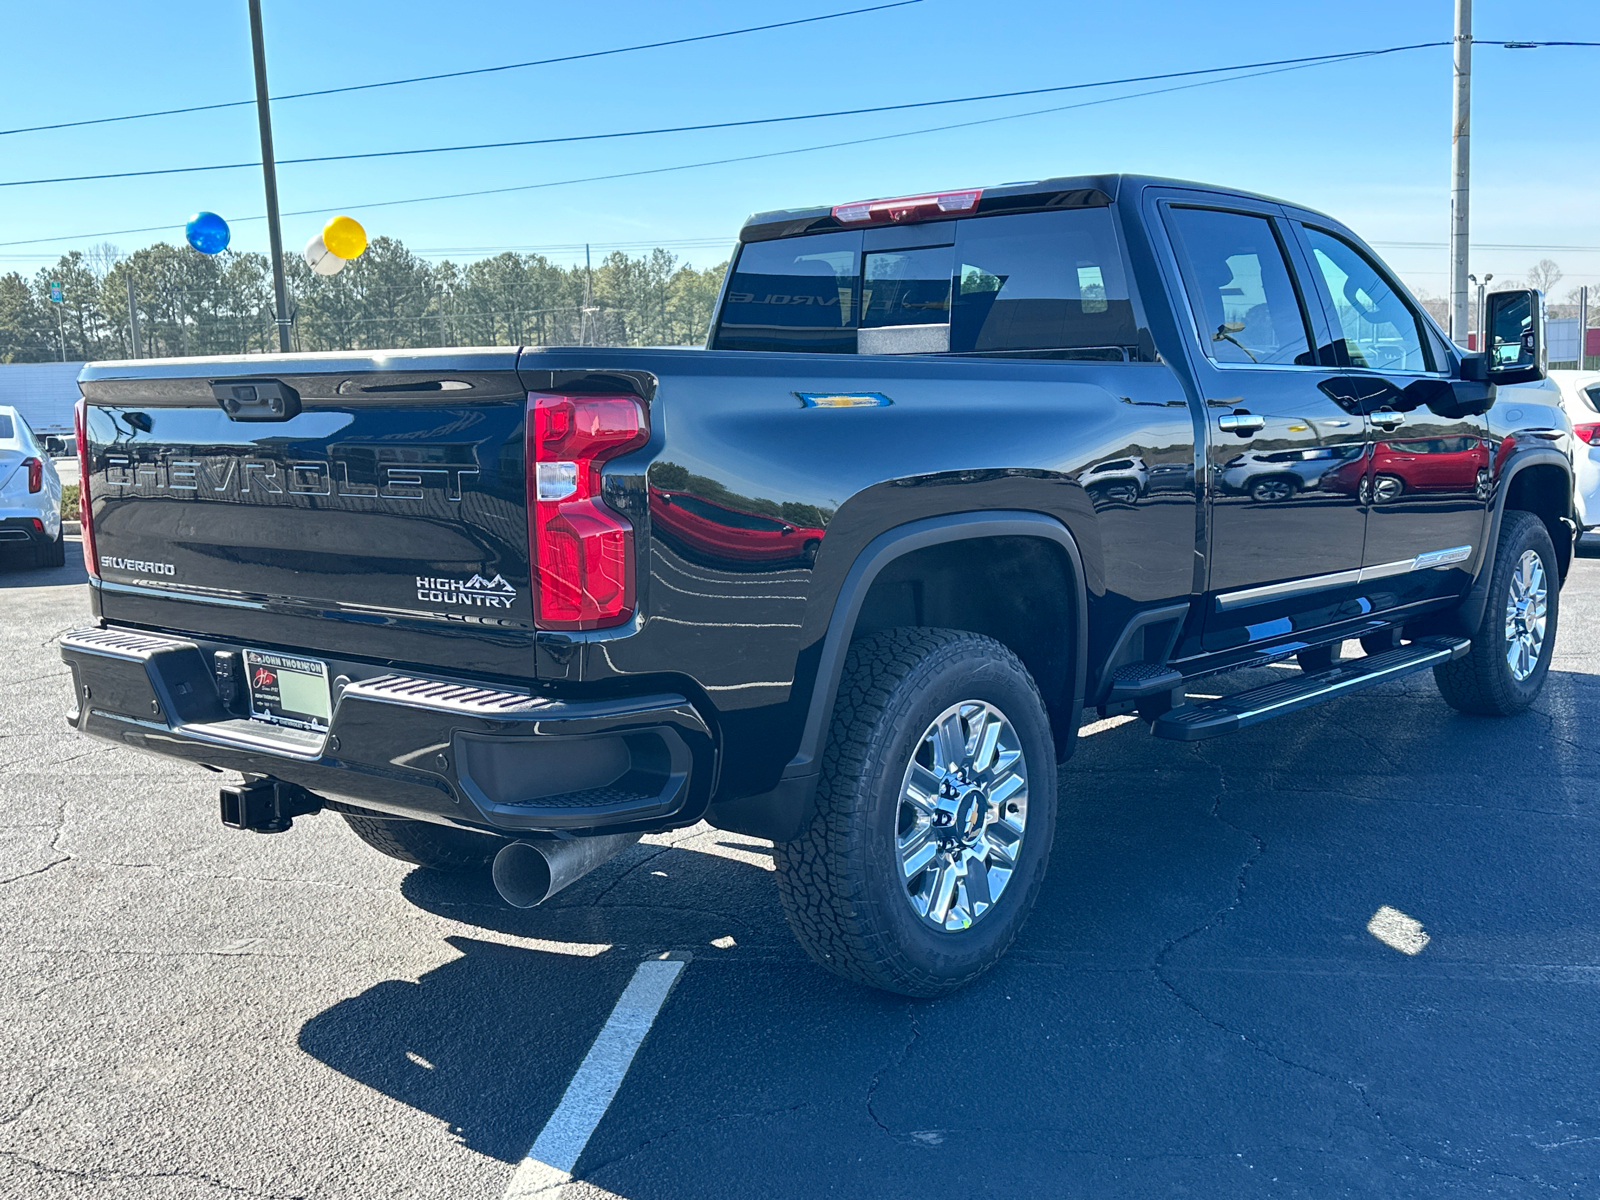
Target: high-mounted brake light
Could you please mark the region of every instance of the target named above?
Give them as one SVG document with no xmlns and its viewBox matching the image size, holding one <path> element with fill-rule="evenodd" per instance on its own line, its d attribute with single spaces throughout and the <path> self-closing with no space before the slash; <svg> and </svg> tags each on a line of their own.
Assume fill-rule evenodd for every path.
<svg viewBox="0 0 1600 1200">
<path fill-rule="evenodd" d="M 93 578 L 100 579 L 93 526 L 90 496 L 90 477 L 92 473 L 86 427 L 86 401 L 79 399 L 74 408 L 74 423 L 80 480 L 79 503 L 79 516 L 81 528 L 81 543 L 86 571 Z"/>
<path fill-rule="evenodd" d="M 529 396 L 527 414 L 528 508 L 537 626 L 552 629 L 591 629 L 621 623 L 631 616 L 636 602 L 632 524 L 601 500 L 601 463 L 642 445 L 650 436 L 645 405 L 634 396 L 580 396 L 534 393 Z"/>
<path fill-rule="evenodd" d="M 1572 432 L 1586 444 L 1595 445 L 1600 437 L 1600 423 L 1575 424 Z"/>
<path fill-rule="evenodd" d="M 975 212 L 983 189 L 968 189 L 898 198 L 864 201 L 834 206 L 831 214 L 840 224 L 860 224 L 910 221 L 955 213 Z"/>
<path fill-rule="evenodd" d="M 41 492 L 43 483 L 43 463 L 39 458 L 31 457 L 24 461 L 28 474 L 28 492 L 31 494 Z"/>
</svg>

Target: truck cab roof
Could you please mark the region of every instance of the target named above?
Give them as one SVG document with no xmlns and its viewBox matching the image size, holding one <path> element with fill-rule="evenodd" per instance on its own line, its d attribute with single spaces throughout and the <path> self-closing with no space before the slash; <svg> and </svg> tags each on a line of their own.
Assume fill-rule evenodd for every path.
<svg viewBox="0 0 1600 1200">
<path fill-rule="evenodd" d="M 1281 204 L 1290 203 L 1270 196 L 1200 182 L 1134 174 L 1118 173 L 1059 177 L 965 190 L 979 192 L 976 207 L 943 213 L 933 210 L 914 220 L 895 220 L 896 225 L 965 217 L 1066 208 L 1106 207 L 1116 203 L 1126 189 L 1139 190 L 1146 186 L 1178 187 Z M 764 241 L 818 232 L 861 227 L 838 220 L 837 212 L 846 205 L 805 207 L 757 213 L 748 218 L 740 232 L 740 242 Z M 955 193 L 954 188 L 924 194 L 930 197 Z"/>
</svg>

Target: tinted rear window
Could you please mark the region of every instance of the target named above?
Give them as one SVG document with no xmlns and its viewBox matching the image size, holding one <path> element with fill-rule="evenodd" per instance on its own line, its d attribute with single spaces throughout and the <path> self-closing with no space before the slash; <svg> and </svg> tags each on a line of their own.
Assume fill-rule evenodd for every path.
<svg viewBox="0 0 1600 1200">
<path fill-rule="evenodd" d="M 1108 208 L 1001 216 L 962 222 L 956 245 L 958 262 L 952 311 L 951 350 L 959 352 L 1037 351 L 1102 349 L 1119 351 L 1136 345 L 1138 337 L 1130 291 Z"/>
<path fill-rule="evenodd" d="M 857 302 L 862 234 L 852 232 L 811 235 L 799 238 L 746 244 L 741 251 L 724 299 L 715 347 L 719 349 L 854 353 L 856 348 Z"/>
<path fill-rule="evenodd" d="M 6 415 L 0 415 L 0 440 L 10 440 L 16 437 L 14 425 L 10 416 Z"/>
<path fill-rule="evenodd" d="M 1119 359 L 1136 354 L 1140 339 L 1132 294 L 1110 210 L 1098 208 L 965 219 L 954 223 L 954 246 L 864 250 L 862 233 L 829 233 L 744 245 L 730 283 L 713 348 L 857 353 L 859 330 L 861 352 L 1009 353 L 1028 356 Z M 928 227 L 949 238 L 950 223 Z"/>
</svg>

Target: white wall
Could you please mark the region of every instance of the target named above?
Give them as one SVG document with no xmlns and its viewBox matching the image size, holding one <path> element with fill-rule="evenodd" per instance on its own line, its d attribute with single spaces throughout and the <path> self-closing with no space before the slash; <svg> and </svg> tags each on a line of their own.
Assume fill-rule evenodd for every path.
<svg viewBox="0 0 1600 1200">
<path fill-rule="evenodd" d="M 80 362 L 49 362 L 45 363 L 0 364 L 0 405 L 14 406 L 36 432 L 71 432 L 73 428 L 73 408 L 80 394 L 76 379 L 85 364 Z"/>
</svg>

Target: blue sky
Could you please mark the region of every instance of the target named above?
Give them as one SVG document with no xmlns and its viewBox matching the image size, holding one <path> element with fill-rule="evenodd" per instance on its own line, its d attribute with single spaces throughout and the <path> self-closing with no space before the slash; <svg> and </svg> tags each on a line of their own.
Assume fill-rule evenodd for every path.
<svg viewBox="0 0 1600 1200">
<path fill-rule="evenodd" d="M 572 179 L 884 135 L 1161 87 L 1157 85 L 761 128 L 280 169 L 281 208 L 314 213 L 284 218 L 285 247 L 296 249 L 338 211 L 431 256 L 466 260 L 514 247 L 574 262 L 586 241 L 601 247 L 663 244 L 702 266 L 717 261 L 750 211 L 1081 172 L 1129 170 L 1200 179 L 1278 194 L 1340 216 L 1375 244 L 1417 290 L 1445 291 L 1450 109 L 1449 50 L 1442 48 L 1290 72 L 968 128 L 721 166 L 449 201 L 374 208 L 381 200 Z M 1105 2 L 927 0 L 910 7 L 695 45 L 274 106 L 279 157 L 557 136 L 902 102 L 1450 38 L 1450 0 L 1121 0 Z M 282 93 L 567 54 L 851 9 L 872 0 L 794 0 L 769 4 L 616 0 L 579 6 L 459 0 L 447 5 L 406 0 L 264 0 L 271 86 Z M 0 128 L 250 97 L 252 88 L 245 0 L 165 0 L 159 5 L 83 1 L 11 6 L 0 61 Z M 1600 284 L 1600 163 L 1584 121 L 1600 49 L 1503 50 L 1497 43 L 1476 48 L 1474 102 L 1474 242 L 1546 248 L 1475 251 L 1473 270 L 1518 276 L 1545 255 L 1566 272 L 1555 298 L 1577 283 Z M 263 206 L 259 171 L 240 171 L 0 189 L 0 242 L 160 225 L 209 208 L 234 221 L 234 248 L 266 249 Z M 0 180 L 256 159 L 255 111 L 250 108 L 0 138 Z M 1600 40 L 1600 5 L 1591 0 L 1476 0 L 1478 38 Z M 182 233 L 174 231 L 0 246 L 0 270 L 35 270 L 66 250 L 108 240 L 125 251 Z"/>
</svg>

